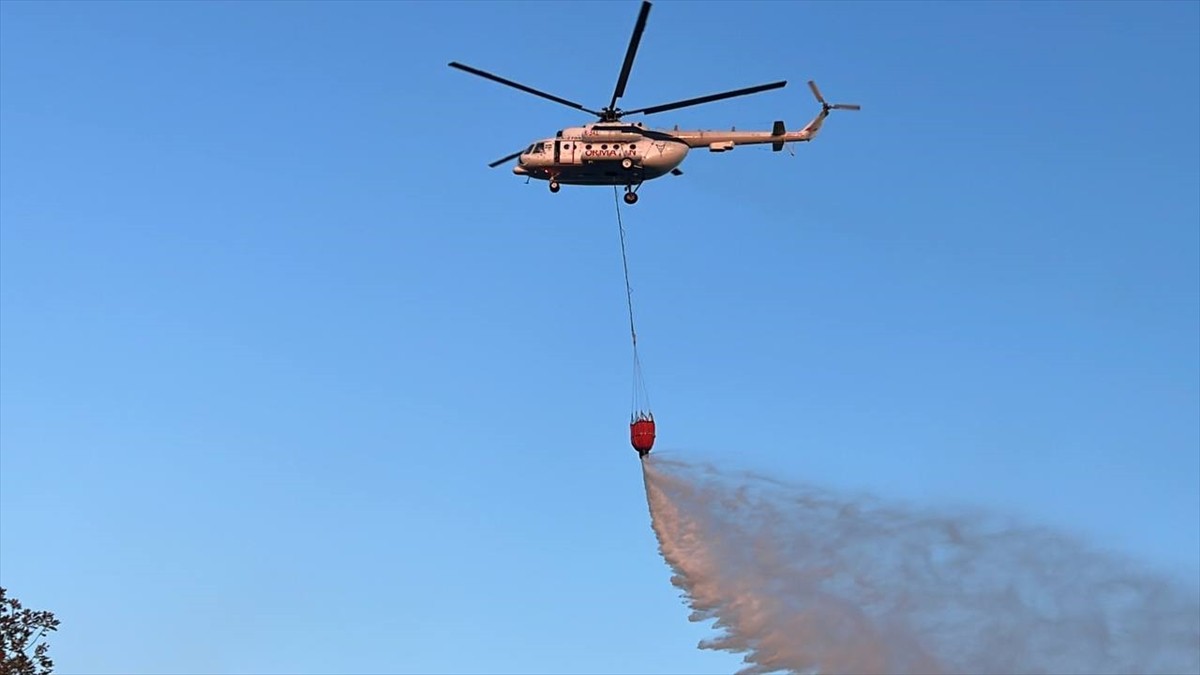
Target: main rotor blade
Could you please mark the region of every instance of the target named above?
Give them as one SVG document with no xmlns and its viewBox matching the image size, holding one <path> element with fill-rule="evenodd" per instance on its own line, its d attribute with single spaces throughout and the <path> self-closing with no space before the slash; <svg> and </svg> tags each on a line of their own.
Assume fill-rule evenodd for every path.
<svg viewBox="0 0 1200 675">
<path fill-rule="evenodd" d="M 609 109 L 615 108 L 617 99 L 624 95 L 627 82 L 636 53 L 639 46 L 642 34 L 645 28 L 651 5 L 649 1 L 644 0 L 638 17 L 635 26 L 610 104 Z"/>
<path fill-rule="evenodd" d="M 521 155 L 525 150 L 520 150 L 501 159 L 495 161 L 489 164 L 489 168 L 494 168 L 511 160 Z"/>
<path fill-rule="evenodd" d="M 854 110 L 856 111 L 861 110 L 861 106 L 857 104 L 833 104 L 830 109 L 837 109 Z"/>
<path fill-rule="evenodd" d="M 526 92 L 576 109 L 598 115 L 600 113 L 588 109 L 580 104 L 533 88 L 457 62 L 450 62 L 449 66 L 499 83 L 507 85 Z"/>
<path fill-rule="evenodd" d="M 655 106 L 624 112 L 625 115 L 639 113 L 652 114 L 739 96 L 747 95 L 783 87 L 787 84 L 786 80 L 717 94 L 716 94 Z"/>
</svg>

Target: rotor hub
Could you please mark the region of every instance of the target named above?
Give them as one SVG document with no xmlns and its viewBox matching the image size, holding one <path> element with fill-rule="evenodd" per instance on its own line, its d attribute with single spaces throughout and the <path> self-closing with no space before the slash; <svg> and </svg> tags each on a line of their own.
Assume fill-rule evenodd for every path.
<svg viewBox="0 0 1200 675">
<path fill-rule="evenodd" d="M 618 122 L 624 113 L 621 109 L 606 107 L 601 110 L 598 116 L 601 122 Z"/>
</svg>

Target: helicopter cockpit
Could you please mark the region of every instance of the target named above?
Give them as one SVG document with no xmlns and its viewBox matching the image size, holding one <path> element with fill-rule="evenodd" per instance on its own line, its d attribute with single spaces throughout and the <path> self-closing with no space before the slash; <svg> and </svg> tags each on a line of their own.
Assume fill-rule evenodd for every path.
<svg viewBox="0 0 1200 675">
<path fill-rule="evenodd" d="M 540 157 L 546 153 L 546 142 L 537 142 L 528 146 L 521 154 L 522 161 L 526 157 Z"/>
</svg>

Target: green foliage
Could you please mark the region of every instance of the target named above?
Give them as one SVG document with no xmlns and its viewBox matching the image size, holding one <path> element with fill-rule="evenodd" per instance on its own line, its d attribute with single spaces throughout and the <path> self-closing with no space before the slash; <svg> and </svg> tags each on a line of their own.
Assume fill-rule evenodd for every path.
<svg viewBox="0 0 1200 675">
<path fill-rule="evenodd" d="M 56 631 L 60 621 L 49 611 L 37 612 L 23 608 L 19 600 L 8 597 L 6 589 L 0 586 L 0 675 L 49 675 L 53 668 L 53 662 L 48 655 L 49 644 L 42 640 L 47 631 Z"/>
</svg>

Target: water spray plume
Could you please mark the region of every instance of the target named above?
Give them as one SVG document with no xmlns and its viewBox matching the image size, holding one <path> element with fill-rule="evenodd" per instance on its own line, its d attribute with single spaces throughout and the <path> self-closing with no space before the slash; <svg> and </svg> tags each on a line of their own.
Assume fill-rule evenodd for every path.
<svg viewBox="0 0 1200 675">
<path fill-rule="evenodd" d="M 692 611 L 691 621 L 712 621 L 719 634 L 699 647 L 743 654 L 745 673 L 1074 673 L 1200 673 L 1200 602 L 1195 591 L 1137 570 L 1133 564 L 1093 550 L 1065 535 L 1043 529 L 1020 526 L 992 516 L 924 512 L 747 474 L 733 474 L 653 456 L 643 463 L 647 499 L 660 550 Z"/>
</svg>

